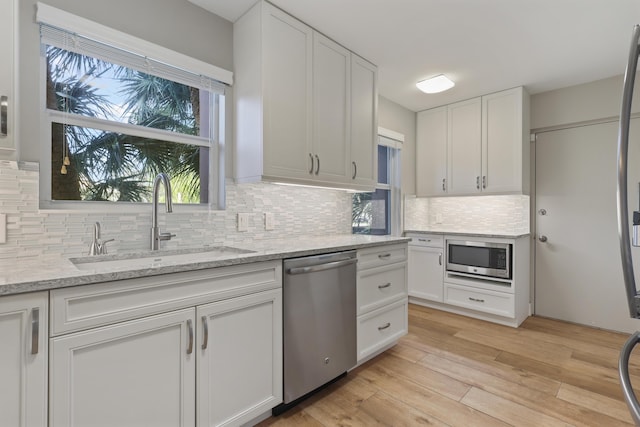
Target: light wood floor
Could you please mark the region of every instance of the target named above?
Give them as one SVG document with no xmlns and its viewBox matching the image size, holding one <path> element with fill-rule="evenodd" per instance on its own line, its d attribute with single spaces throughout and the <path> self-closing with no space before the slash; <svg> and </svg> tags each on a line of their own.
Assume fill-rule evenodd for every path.
<svg viewBox="0 0 640 427">
<path fill-rule="evenodd" d="M 632 422 L 623 399 L 617 376 L 617 358 L 627 335 L 609 332 L 538 317 L 528 318 L 520 328 L 514 329 L 410 304 L 409 315 L 409 332 L 395 347 L 356 369 L 324 391 L 278 417 L 266 419 L 260 426 L 410 426 L 423 425 L 446 426 L 629 426 Z M 640 391 L 640 355 L 634 353 L 630 369 L 636 389 Z"/>
</svg>

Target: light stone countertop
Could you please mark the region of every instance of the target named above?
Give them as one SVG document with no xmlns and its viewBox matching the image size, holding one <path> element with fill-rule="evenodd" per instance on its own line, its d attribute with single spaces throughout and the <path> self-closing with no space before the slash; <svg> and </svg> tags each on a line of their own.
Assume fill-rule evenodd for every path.
<svg viewBox="0 0 640 427">
<path fill-rule="evenodd" d="M 29 262 L 22 261 L 12 270 L 4 269 L 0 273 L 0 296 L 127 279 L 257 262 L 305 256 L 399 243 L 409 242 L 410 238 L 400 237 L 356 235 L 339 235 L 335 236 L 309 237 L 256 241 L 246 244 L 230 243 L 224 246 L 253 251 L 249 253 L 226 252 L 222 253 L 211 252 L 211 257 L 207 258 L 207 249 L 215 248 L 202 247 L 204 251 L 193 248 L 193 260 L 183 256 L 178 260 L 163 260 L 163 256 L 175 254 L 177 251 L 168 251 L 144 252 L 132 254 L 120 254 L 91 257 L 91 260 L 102 258 L 106 261 L 104 265 L 81 270 L 69 259 L 46 262 L 36 260 Z M 118 266 L 116 260 L 129 260 L 142 257 L 141 261 Z M 81 261 L 89 261 L 86 257 Z"/>
<path fill-rule="evenodd" d="M 530 232 L 517 232 L 511 233 L 500 231 L 493 232 L 491 231 L 485 231 L 471 230 L 467 231 L 439 229 L 438 227 L 426 230 L 404 230 L 405 235 L 410 233 L 417 234 L 437 234 L 459 236 L 475 236 L 491 238 L 507 238 L 514 239 L 530 235 Z"/>
</svg>

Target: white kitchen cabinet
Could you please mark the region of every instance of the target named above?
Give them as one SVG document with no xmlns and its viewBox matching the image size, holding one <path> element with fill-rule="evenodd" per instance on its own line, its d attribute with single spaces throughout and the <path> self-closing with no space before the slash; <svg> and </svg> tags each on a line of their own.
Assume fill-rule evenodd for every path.
<svg viewBox="0 0 640 427">
<path fill-rule="evenodd" d="M 114 426 L 119 425 L 192 426 L 196 423 L 193 407 L 195 401 L 196 361 L 194 335 L 195 309 L 185 309 L 53 338 L 51 342 L 50 367 L 50 427 L 65 426 Z"/>
<path fill-rule="evenodd" d="M 378 103 L 377 78 L 377 67 L 364 59 L 352 53 L 351 58 L 351 126 L 350 151 L 352 188 L 371 191 L 377 182 L 377 108 Z"/>
<path fill-rule="evenodd" d="M 282 401 L 282 290 L 278 289 L 208 304 L 197 308 L 197 316 L 199 320 L 197 372 L 197 398 L 198 426 L 240 425 L 249 421 L 271 409 Z"/>
<path fill-rule="evenodd" d="M 471 194 L 480 192 L 481 186 L 481 98 L 475 98 L 448 106 L 448 133 L 447 137 L 448 177 L 448 194 Z"/>
<path fill-rule="evenodd" d="M 447 194 L 447 106 L 445 106 L 417 113 L 417 130 L 418 140 L 416 148 L 416 194 L 420 197 L 441 196 Z"/>
<path fill-rule="evenodd" d="M 21 295 L 0 297 L 0 426 L 30 427 L 47 426 L 47 391 L 48 315 L 47 292 L 40 292 Z"/>
<path fill-rule="evenodd" d="M 313 104 L 313 125 L 312 152 L 315 160 L 314 175 L 320 181 L 341 183 L 346 182 L 348 177 L 350 133 L 350 124 L 351 56 L 348 50 L 319 33 L 313 32 L 313 90 L 312 94 Z"/>
<path fill-rule="evenodd" d="M 358 250 L 357 289 L 357 359 L 359 364 L 380 353 L 393 344 L 408 331 L 407 290 L 407 244 L 399 244 Z"/>
<path fill-rule="evenodd" d="M 237 182 L 267 181 L 371 191 L 374 187 L 377 101 L 377 72 L 374 66 L 359 58 L 354 60 L 351 52 L 267 2 L 260 1 L 234 24 L 235 165 L 234 175 Z"/>
<path fill-rule="evenodd" d="M 439 302 L 443 301 L 444 258 L 443 237 L 435 235 L 406 235 L 413 240 L 409 243 L 408 256 L 408 292 L 410 298 L 419 298 Z"/>
<path fill-rule="evenodd" d="M 16 111 L 17 105 L 15 101 L 16 97 L 16 80 L 17 76 L 16 69 L 17 62 L 16 58 L 17 54 L 16 43 L 18 7 L 18 0 L 0 0 L 0 9 L 3 11 L 0 14 L 0 58 L 3 58 L 0 62 L 0 159 L 15 159 L 16 137 Z"/>
<path fill-rule="evenodd" d="M 87 425 L 219 426 L 243 424 L 267 412 L 282 401 L 282 267 L 279 260 L 133 279 L 51 291 L 50 426 Z"/>
<path fill-rule="evenodd" d="M 520 193 L 527 194 L 529 190 L 529 97 L 522 87 L 504 91 L 418 113 L 417 124 L 416 171 L 416 195 L 422 197 L 449 195 L 506 194 Z"/>
</svg>

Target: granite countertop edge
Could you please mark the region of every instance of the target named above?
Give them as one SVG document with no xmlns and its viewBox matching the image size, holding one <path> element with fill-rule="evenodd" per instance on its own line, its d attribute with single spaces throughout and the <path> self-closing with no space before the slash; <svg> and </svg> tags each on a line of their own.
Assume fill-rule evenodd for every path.
<svg viewBox="0 0 640 427">
<path fill-rule="evenodd" d="M 462 231 L 458 230 L 454 231 L 448 230 L 436 230 L 432 229 L 430 230 L 405 230 L 404 233 L 405 235 L 409 233 L 416 234 L 435 234 L 444 235 L 467 236 L 478 236 L 492 238 L 518 238 L 528 236 L 531 234 L 528 232 L 516 232 L 512 233 L 498 232 L 467 231 Z"/>
<path fill-rule="evenodd" d="M 233 254 L 220 258 L 195 262 L 178 262 L 155 267 L 132 267 L 120 269 L 79 270 L 68 258 L 48 263 L 35 261 L 23 263 L 19 270 L 8 274 L 0 275 L 0 296 L 50 290 L 69 287 L 136 278 L 192 271 L 229 266 L 307 256 L 409 242 L 411 238 L 403 237 L 377 236 L 346 236 L 310 238 L 306 244 L 298 239 L 289 239 L 258 242 L 260 246 L 270 246 L 270 248 L 254 248 L 250 245 L 234 243 L 227 245 L 254 251 L 250 253 Z M 158 251 L 158 256 L 163 256 L 162 251 Z"/>
</svg>

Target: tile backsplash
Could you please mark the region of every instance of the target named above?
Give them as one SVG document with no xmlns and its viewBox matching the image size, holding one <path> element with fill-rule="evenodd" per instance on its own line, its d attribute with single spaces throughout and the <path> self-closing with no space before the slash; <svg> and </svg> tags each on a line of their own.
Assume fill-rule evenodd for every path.
<svg viewBox="0 0 640 427">
<path fill-rule="evenodd" d="M 163 207 L 159 208 L 159 223 L 161 231 L 175 233 L 176 237 L 162 244 L 163 248 L 193 247 L 205 244 L 249 244 L 253 241 L 277 238 L 351 233 L 351 195 L 344 191 L 279 185 L 266 183 L 248 184 L 227 184 L 226 186 L 226 210 L 187 210 L 177 207 L 172 214 L 165 214 Z M 39 177 L 38 164 L 0 161 L 0 214 L 7 214 L 7 242 L 0 245 L 0 266 L 9 267 L 14 263 L 27 259 L 53 259 L 86 255 L 92 235 L 93 223 L 100 221 L 103 239 L 116 239 L 108 245 L 109 252 L 148 250 L 151 221 L 151 207 L 120 212 L 40 210 L 38 193 Z M 236 215 L 240 212 L 249 214 L 248 232 L 236 231 Z M 265 212 L 273 213 L 275 230 L 264 230 L 263 216 Z"/>
<path fill-rule="evenodd" d="M 406 230 L 423 230 L 461 232 L 479 232 L 493 234 L 522 234 L 530 232 L 530 200 L 528 195 L 502 195 L 498 196 L 452 197 L 417 198 L 409 195 L 405 199 L 405 213 L 404 222 Z"/>
</svg>

